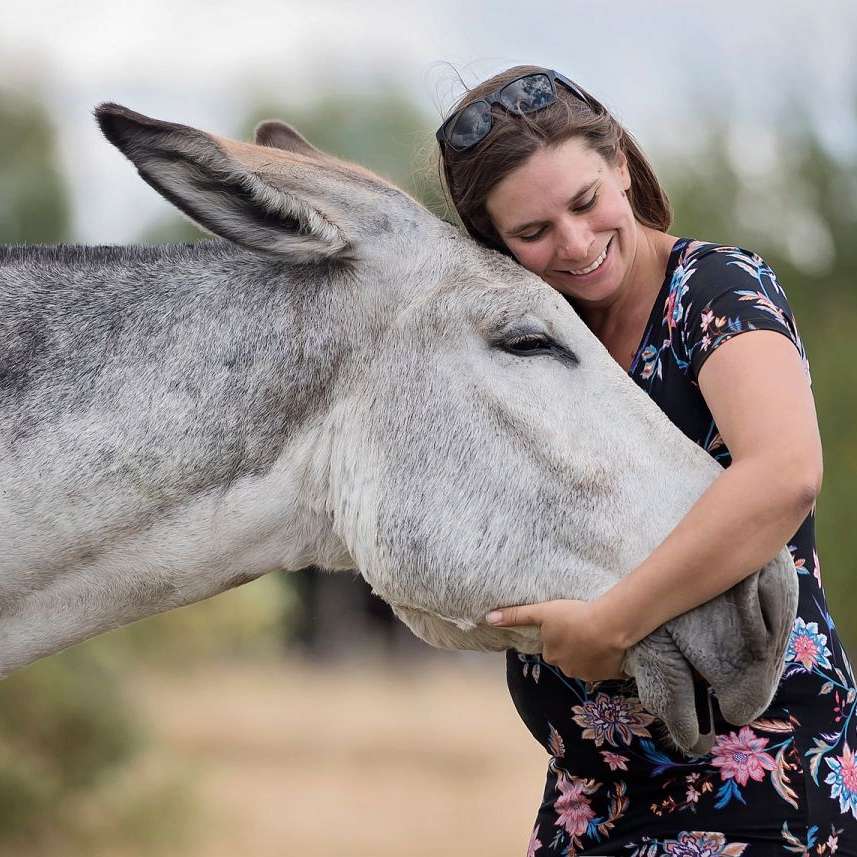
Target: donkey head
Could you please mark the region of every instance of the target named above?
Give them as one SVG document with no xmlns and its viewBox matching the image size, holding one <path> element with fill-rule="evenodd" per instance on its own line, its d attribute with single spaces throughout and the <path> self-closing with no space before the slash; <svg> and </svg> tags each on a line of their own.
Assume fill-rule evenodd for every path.
<svg viewBox="0 0 857 857">
<path fill-rule="evenodd" d="M 721 468 L 685 437 L 626 375 L 558 293 L 510 260 L 476 245 L 399 190 L 361 168 L 318 151 L 286 124 L 270 121 L 258 127 L 256 144 L 240 143 L 107 104 L 97 110 L 105 135 L 133 161 L 144 180 L 202 227 L 251 251 L 270 283 L 301 284 L 295 323 L 314 332 L 315 349 L 302 348 L 290 370 L 310 381 L 326 365 L 324 407 L 284 439 L 284 456 L 300 447 L 300 485 L 289 526 L 303 546 L 282 563 L 292 569 L 311 563 L 334 569 L 356 567 L 415 633 L 434 644 L 451 648 L 539 650 L 536 629 L 495 629 L 482 618 L 493 607 L 559 598 L 593 599 L 645 558 L 681 518 Z M 724 715 L 735 723 L 746 723 L 768 706 L 783 667 L 783 655 L 796 608 L 797 583 L 787 550 L 778 559 L 728 593 L 661 628 L 629 652 L 626 669 L 636 678 L 642 703 L 664 721 L 680 748 L 699 748 L 691 666 L 717 690 Z"/>
</svg>

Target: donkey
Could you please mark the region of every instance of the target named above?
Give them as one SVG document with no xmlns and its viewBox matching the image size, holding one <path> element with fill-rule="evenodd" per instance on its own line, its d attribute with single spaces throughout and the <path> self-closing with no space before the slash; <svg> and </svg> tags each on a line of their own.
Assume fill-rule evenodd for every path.
<svg viewBox="0 0 857 857">
<path fill-rule="evenodd" d="M 215 595 L 273 570 L 356 569 L 416 634 L 433 645 L 455 649 L 539 651 L 536 628 L 496 629 L 483 621 L 491 607 L 561 598 L 594 599 L 644 559 L 667 534 L 719 472 L 719 465 L 681 433 L 620 368 L 559 293 L 506 257 L 480 247 L 378 176 L 319 151 L 283 122 L 263 122 L 253 145 L 144 116 L 117 104 L 97 107 L 99 127 L 153 188 L 216 238 L 191 247 L 10 247 L 0 259 L 0 675 L 119 625 Z M 676 745 L 687 752 L 705 750 L 693 695 L 696 670 L 717 693 L 722 713 L 734 725 L 749 722 L 768 706 L 778 682 L 798 600 L 795 568 L 785 548 L 767 566 L 718 598 L 671 621 L 629 650 L 624 669 L 636 679 L 642 704 L 662 720 Z"/>
</svg>

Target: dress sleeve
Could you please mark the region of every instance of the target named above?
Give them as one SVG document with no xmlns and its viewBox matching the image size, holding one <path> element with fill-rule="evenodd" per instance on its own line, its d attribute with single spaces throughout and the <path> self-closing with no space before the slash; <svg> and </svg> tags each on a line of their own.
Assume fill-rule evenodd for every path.
<svg viewBox="0 0 857 857">
<path fill-rule="evenodd" d="M 693 261 L 683 298 L 685 302 L 683 337 L 687 355 L 687 371 L 692 381 L 696 384 L 700 369 L 709 356 L 722 344 L 737 335 L 754 330 L 773 330 L 781 333 L 791 340 L 798 350 L 808 379 L 811 384 L 809 366 L 790 305 L 773 271 L 761 257 L 754 253 L 735 247 L 715 247 Z"/>
</svg>

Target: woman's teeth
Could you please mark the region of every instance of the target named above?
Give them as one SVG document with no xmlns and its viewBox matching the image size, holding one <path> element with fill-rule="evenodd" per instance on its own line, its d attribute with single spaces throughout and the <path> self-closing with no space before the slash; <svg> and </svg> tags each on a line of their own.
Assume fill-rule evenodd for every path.
<svg viewBox="0 0 857 857">
<path fill-rule="evenodd" d="M 611 238 L 601 255 L 590 265 L 585 268 L 578 270 L 570 270 L 567 272 L 575 276 L 582 276 L 591 273 L 600 267 L 606 259 L 608 254 L 608 249 L 613 238 Z"/>
</svg>

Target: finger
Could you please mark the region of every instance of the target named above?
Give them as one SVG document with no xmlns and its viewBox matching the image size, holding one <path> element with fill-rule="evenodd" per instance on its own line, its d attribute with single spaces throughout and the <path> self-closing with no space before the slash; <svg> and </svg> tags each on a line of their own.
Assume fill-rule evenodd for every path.
<svg viewBox="0 0 857 857">
<path fill-rule="evenodd" d="M 542 622 L 541 613 L 535 605 L 523 605 L 510 607 L 492 611 L 486 615 L 486 622 L 496 626 L 515 626 L 528 625 L 540 627 Z"/>
</svg>

